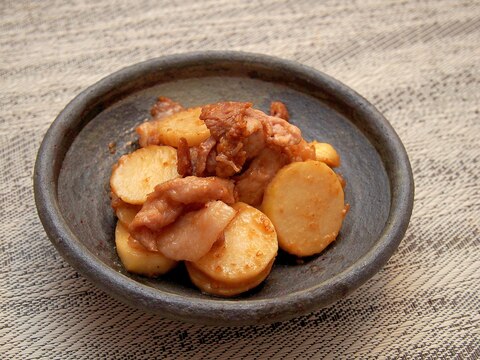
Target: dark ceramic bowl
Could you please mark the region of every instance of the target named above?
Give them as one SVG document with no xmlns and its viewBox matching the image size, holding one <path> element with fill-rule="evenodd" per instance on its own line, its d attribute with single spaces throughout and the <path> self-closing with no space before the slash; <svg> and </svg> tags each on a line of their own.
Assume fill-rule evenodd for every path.
<svg viewBox="0 0 480 360">
<path fill-rule="evenodd" d="M 176 55 L 155 59 L 128 67 L 109 76 L 85 90 L 69 103 L 50 127 L 39 150 L 34 175 L 35 198 L 39 215 L 47 234 L 57 249 L 72 266 L 103 290 L 125 303 L 169 318 L 205 324 L 226 325 L 256 324 L 289 319 L 326 306 L 347 295 L 370 278 L 385 264 L 397 247 L 406 230 L 412 210 L 414 185 L 409 160 L 400 139 L 384 117 L 362 97 L 338 81 L 314 69 L 292 62 L 262 55 L 236 52 L 206 52 Z M 114 248 L 114 233 L 115 217 L 109 205 L 109 182 L 112 166 L 122 154 L 132 151 L 130 143 L 136 139 L 134 127 L 149 116 L 149 109 L 159 95 L 167 96 L 187 106 L 195 106 L 225 100 L 252 101 L 258 109 L 267 110 L 272 100 L 280 100 L 288 106 L 292 123 L 300 127 L 307 140 L 317 140 L 331 143 L 340 153 L 343 162 L 338 171 L 347 179 L 346 200 L 351 206 L 338 239 L 321 254 L 301 262 L 283 253 L 278 256 L 270 276 L 260 287 L 237 298 L 223 299 L 202 294 L 190 282 L 183 266 L 158 279 L 150 279 L 127 273 L 122 266 Z M 116 154 L 110 154 L 108 145 L 116 141 Z"/>
</svg>

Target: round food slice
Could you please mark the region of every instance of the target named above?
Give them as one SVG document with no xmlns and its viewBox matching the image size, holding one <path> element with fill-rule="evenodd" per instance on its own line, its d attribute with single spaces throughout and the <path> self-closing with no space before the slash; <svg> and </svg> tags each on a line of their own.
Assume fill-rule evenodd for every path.
<svg viewBox="0 0 480 360">
<path fill-rule="evenodd" d="M 205 140 L 210 136 L 210 132 L 203 120 L 199 118 L 202 109 L 200 106 L 175 113 L 161 120 L 155 122 L 155 130 L 161 143 L 172 146 L 178 147 L 181 138 L 185 138 L 189 146 L 196 146 Z"/>
<path fill-rule="evenodd" d="M 336 150 L 333 147 L 333 146 L 327 143 L 322 143 L 315 141 L 311 142 L 315 149 L 315 156 L 317 161 L 323 162 L 332 168 L 340 166 L 340 157 Z"/>
<path fill-rule="evenodd" d="M 139 149 L 130 154 L 122 156 L 114 167 L 112 173 L 110 180 L 110 185 L 112 192 L 122 200 L 127 203 L 140 205 L 144 203 L 148 194 L 154 191 L 155 186 L 169 180 L 179 177 L 177 170 L 177 157 L 176 150 L 169 146 L 163 146 L 151 145 L 144 148 Z"/>
<path fill-rule="evenodd" d="M 280 170 L 267 187 L 263 198 L 262 210 L 270 218 L 276 229 L 280 248 L 292 254 L 299 256 L 308 256 L 319 253 L 327 247 L 337 237 L 345 215 L 344 193 L 338 177 L 329 166 L 322 162 L 311 160 L 304 162 L 291 163 Z"/>
<path fill-rule="evenodd" d="M 169 271 L 176 265 L 176 261 L 167 258 L 159 252 L 152 252 L 145 249 L 137 242 L 131 238 L 125 225 L 120 221 L 118 221 L 115 232 L 115 240 L 117 252 L 123 265 L 127 271 L 134 273 L 151 277 L 155 277 L 163 274 Z"/>
<path fill-rule="evenodd" d="M 204 292 L 210 294 L 226 297 L 235 296 L 254 288 L 264 281 L 264 280 L 269 274 L 275 259 L 272 259 L 265 269 L 256 276 L 242 282 L 232 284 L 215 280 L 198 270 L 193 263 L 186 262 L 186 267 L 192 282 L 195 285 Z"/>
<path fill-rule="evenodd" d="M 226 285 L 236 287 L 243 284 L 258 284 L 259 275 L 262 280 L 269 274 L 264 272 L 270 265 L 276 256 L 278 249 L 277 235 L 271 222 L 264 213 L 253 207 L 243 203 L 237 203 L 232 206 L 238 213 L 224 230 L 224 236 L 217 241 L 206 255 L 192 263 L 196 269 L 204 274 L 213 281 Z M 202 290 L 207 291 L 205 286 Z"/>
</svg>

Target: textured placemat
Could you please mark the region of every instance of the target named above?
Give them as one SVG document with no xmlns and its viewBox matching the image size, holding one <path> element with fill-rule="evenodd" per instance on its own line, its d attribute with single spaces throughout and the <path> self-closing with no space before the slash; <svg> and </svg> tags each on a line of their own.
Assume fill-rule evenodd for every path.
<svg viewBox="0 0 480 360">
<path fill-rule="evenodd" d="M 334 1 L 237 1 L 219 0 L 197 1 L 5 1 L 0 2 L 0 354 L 0 358 L 147 358 L 152 355 L 168 358 L 354 358 L 419 358 L 480 358 L 480 65 L 480 1 L 395 1 L 371 0 L 354 2 Z M 207 49 L 254 51 L 296 60 L 330 74 L 360 92 L 386 115 L 404 142 L 411 160 L 416 184 L 415 208 L 407 235 L 388 265 L 353 295 L 324 310 L 287 322 L 255 327 L 227 328 L 204 327 L 168 321 L 128 308 L 95 288 L 62 260 L 48 240 L 37 217 L 33 199 L 32 176 L 35 155 L 45 131 L 61 109 L 82 89 L 121 67 L 160 55 Z"/>
</svg>

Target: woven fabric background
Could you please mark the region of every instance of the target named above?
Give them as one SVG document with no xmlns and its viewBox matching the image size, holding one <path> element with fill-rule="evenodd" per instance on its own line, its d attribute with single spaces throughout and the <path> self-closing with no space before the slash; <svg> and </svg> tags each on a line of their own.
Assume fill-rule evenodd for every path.
<svg viewBox="0 0 480 360">
<path fill-rule="evenodd" d="M 3 359 L 72 358 L 214 358 L 229 359 L 252 358 L 452 358 L 479 359 L 480 355 L 480 2 L 440 0 L 424 1 L 393 1 L 375 0 L 353 1 L 276 1 L 180 0 L 160 1 L 41 1 L 0 1 L 0 355 Z M 33 163 L 42 137 L 60 110 L 80 91 L 110 73 L 130 64 L 162 55 L 208 49 L 260 52 L 298 61 L 332 75 L 361 93 L 384 113 L 403 140 L 411 160 L 416 186 L 414 213 L 406 237 L 385 268 L 352 295 L 323 310 L 286 322 L 254 327 L 230 328 L 204 327 L 165 320 L 129 308 L 104 294 L 72 269 L 56 252 L 43 230 L 36 213 L 32 188 Z"/>
</svg>

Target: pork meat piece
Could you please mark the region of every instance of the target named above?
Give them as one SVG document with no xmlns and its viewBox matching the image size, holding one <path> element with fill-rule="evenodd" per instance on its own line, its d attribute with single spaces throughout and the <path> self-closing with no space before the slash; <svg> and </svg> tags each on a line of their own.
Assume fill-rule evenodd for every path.
<svg viewBox="0 0 480 360">
<path fill-rule="evenodd" d="M 285 104 L 281 102 L 277 101 L 275 101 L 271 103 L 270 108 L 270 115 L 276 117 L 289 121 L 289 113 L 287 108 Z"/>
<path fill-rule="evenodd" d="M 195 176 L 203 176 L 207 168 L 207 161 L 210 154 L 214 148 L 216 144 L 216 140 L 211 136 L 204 141 L 198 146 L 196 148 L 196 153 Z"/>
<path fill-rule="evenodd" d="M 215 158 L 217 152 L 213 151 L 216 144 L 216 140 L 210 136 L 207 140 L 203 141 L 200 145 L 189 148 L 187 141 L 183 138 L 181 138 L 177 151 L 177 171 L 182 176 L 194 175 L 199 177 L 207 175 L 207 176 L 215 174 L 216 161 L 214 167 L 207 167 L 207 163 L 211 154 Z"/>
<path fill-rule="evenodd" d="M 196 261 L 205 255 L 210 249 L 215 242 L 222 234 L 225 228 L 236 215 L 236 211 L 231 207 L 221 201 L 213 201 L 206 204 L 205 207 L 199 210 L 189 212 L 181 216 L 172 224 L 166 227 L 160 232 L 156 234 L 155 241 L 158 249 L 162 254 L 171 259 L 176 260 Z"/>
<path fill-rule="evenodd" d="M 261 111 L 251 108 L 251 103 L 227 102 L 223 103 L 211 104 L 202 108 L 201 118 L 210 130 L 212 136 L 216 141 L 216 164 L 215 174 L 220 177 L 229 177 L 241 171 L 246 160 L 256 157 L 265 147 L 276 147 L 279 152 L 281 148 L 299 144 L 302 139 L 300 130 L 283 119 L 267 115 Z"/>
<path fill-rule="evenodd" d="M 215 170 L 217 176 L 226 178 L 240 171 L 247 158 L 245 150 L 243 148 L 243 141 L 250 135 L 247 123 L 244 118 L 246 112 L 252 105 L 251 103 L 231 102 L 226 102 L 222 103 L 212 104 L 203 107 L 200 117 L 209 129 L 212 137 L 216 140 L 216 159 L 217 165 Z"/>
<path fill-rule="evenodd" d="M 185 110 L 179 103 L 175 102 L 169 98 L 160 96 L 150 110 L 150 113 L 154 120 L 159 120 L 166 117 L 178 112 Z"/>
<path fill-rule="evenodd" d="M 182 177 L 189 176 L 193 174 L 193 167 L 191 159 L 190 150 L 187 140 L 184 138 L 180 138 L 179 143 L 177 150 L 177 171 Z"/>
<path fill-rule="evenodd" d="M 298 144 L 282 148 L 282 152 L 289 158 L 289 162 L 299 162 L 309 160 L 314 160 L 316 159 L 314 146 L 308 143 L 303 139 Z"/>
<path fill-rule="evenodd" d="M 129 226 L 129 231 L 132 236 L 148 249 L 152 251 L 158 251 L 156 240 L 158 234 L 166 226 L 174 222 L 188 207 L 195 206 L 200 207 L 204 204 L 216 200 L 220 200 L 227 204 L 235 203 L 234 185 L 232 181 L 213 177 L 202 178 L 190 176 L 189 177 L 173 179 L 156 186 L 153 192 L 149 194 L 146 201 Z"/>
<path fill-rule="evenodd" d="M 298 144 L 302 139 L 301 132 L 299 128 L 287 122 L 286 120 L 268 115 L 259 110 L 253 109 L 248 109 L 245 117 L 247 122 L 259 122 L 261 123 L 267 146 L 275 146 L 284 147 Z"/>
<path fill-rule="evenodd" d="M 284 154 L 268 148 L 265 148 L 258 156 L 254 158 L 246 171 L 235 179 L 236 182 L 235 189 L 238 194 L 239 201 L 244 202 L 250 205 L 255 206 L 260 205 L 263 199 L 263 195 L 266 187 L 281 168 L 288 163 L 288 159 Z"/>
<path fill-rule="evenodd" d="M 232 138 L 240 138 L 245 137 L 246 122 L 245 122 L 244 117 L 246 110 L 252 106 L 252 103 L 246 102 L 220 102 L 222 103 L 211 104 L 204 106 L 199 119 L 203 120 L 210 131 L 211 135 L 218 141 L 225 137 Z"/>
</svg>

